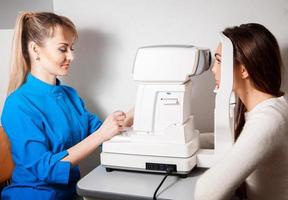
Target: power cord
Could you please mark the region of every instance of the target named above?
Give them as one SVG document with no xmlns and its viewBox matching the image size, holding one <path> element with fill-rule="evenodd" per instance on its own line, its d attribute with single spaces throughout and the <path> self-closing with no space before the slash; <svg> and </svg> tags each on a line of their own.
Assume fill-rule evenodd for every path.
<svg viewBox="0 0 288 200">
<path fill-rule="evenodd" d="M 165 176 L 160 183 L 155 191 L 153 196 L 153 200 L 157 200 L 157 196 L 156 198 L 157 194 L 158 190 L 159 190 L 164 182 L 168 176 L 172 174 L 173 171 L 175 171 L 175 169 L 171 167 L 168 167 L 166 170 L 166 175 Z"/>
</svg>

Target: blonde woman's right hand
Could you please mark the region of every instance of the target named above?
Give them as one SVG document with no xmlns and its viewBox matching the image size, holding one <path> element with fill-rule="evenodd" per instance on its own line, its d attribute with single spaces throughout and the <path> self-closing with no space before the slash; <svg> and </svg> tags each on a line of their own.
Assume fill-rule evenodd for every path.
<svg viewBox="0 0 288 200">
<path fill-rule="evenodd" d="M 104 141 L 110 140 L 110 139 L 116 135 L 120 134 L 124 129 L 124 121 L 126 117 L 125 113 L 121 111 L 116 111 L 108 116 L 103 123 L 99 129 L 99 135 L 100 133 Z"/>
</svg>

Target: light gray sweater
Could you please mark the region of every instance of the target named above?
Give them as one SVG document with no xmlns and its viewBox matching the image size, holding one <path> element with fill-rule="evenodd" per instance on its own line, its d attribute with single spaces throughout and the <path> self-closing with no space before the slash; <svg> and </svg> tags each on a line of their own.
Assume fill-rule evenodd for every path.
<svg viewBox="0 0 288 200">
<path fill-rule="evenodd" d="M 238 139 L 232 148 L 219 163 L 204 173 L 197 182 L 195 192 L 195 200 L 226 200 L 231 199 L 235 191 L 245 180 L 247 184 L 247 194 L 249 200 L 288 200 L 288 99 L 286 95 L 281 97 L 269 99 L 257 105 L 249 112 L 245 113 L 245 118 L 246 122 Z"/>
</svg>

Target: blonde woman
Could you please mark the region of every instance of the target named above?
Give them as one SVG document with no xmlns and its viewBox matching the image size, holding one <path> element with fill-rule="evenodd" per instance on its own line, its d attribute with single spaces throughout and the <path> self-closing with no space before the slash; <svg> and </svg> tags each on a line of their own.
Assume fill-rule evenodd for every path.
<svg viewBox="0 0 288 200">
<path fill-rule="evenodd" d="M 5 188 L 2 193 L 2 199 L 72 199 L 76 196 L 75 187 L 76 183 L 79 179 L 79 172 L 78 163 L 96 149 L 100 144 L 118 134 L 122 131 L 127 119 L 125 113 L 119 111 L 109 115 L 103 123 L 97 116 L 87 111 L 82 100 L 73 88 L 61 84 L 56 76 L 64 76 L 68 74 L 73 57 L 73 45 L 77 36 L 77 32 L 73 23 L 66 17 L 46 12 L 33 13 L 23 12 L 18 16 L 15 28 L 11 63 L 12 67 L 7 99 L 5 103 L 2 115 L 2 123 L 11 143 L 12 154 L 15 165 L 12 178 L 12 184 Z"/>
</svg>

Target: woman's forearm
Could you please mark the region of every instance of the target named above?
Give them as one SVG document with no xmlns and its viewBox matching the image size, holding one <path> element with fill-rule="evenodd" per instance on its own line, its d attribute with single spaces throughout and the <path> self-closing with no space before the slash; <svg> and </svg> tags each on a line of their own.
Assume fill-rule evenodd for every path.
<svg viewBox="0 0 288 200">
<path fill-rule="evenodd" d="M 123 126 L 125 118 L 126 118 L 125 113 L 121 111 L 117 111 L 107 117 L 99 129 L 77 144 L 67 150 L 68 151 L 68 155 L 64 158 L 61 160 L 70 162 L 73 166 L 76 165 L 90 154 L 101 144 L 105 141 L 109 140 L 116 135 L 120 133 L 124 130 Z"/>
<path fill-rule="evenodd" d="M 86 138 L 77 144 L 68 149 L 68 154 L 64 159 L 63 157 L 62 161 L 67 161 L 71 163 L 74 166 L 78 164 L 79 164 L 79 162 L 85 158 L 90 154 L 101 144 L 105 141 L 105 137 L 104 139 L 102 132 L 99 130 L 97 130 Z"/>
</svg>

